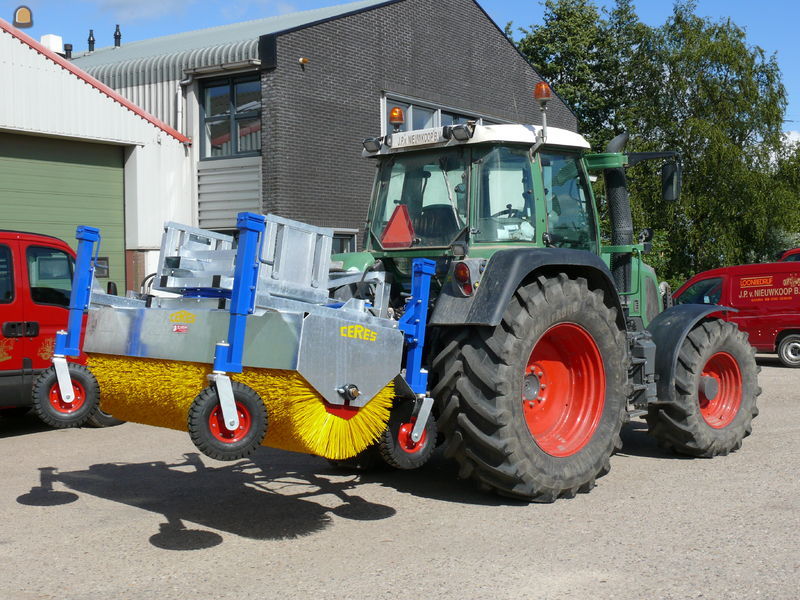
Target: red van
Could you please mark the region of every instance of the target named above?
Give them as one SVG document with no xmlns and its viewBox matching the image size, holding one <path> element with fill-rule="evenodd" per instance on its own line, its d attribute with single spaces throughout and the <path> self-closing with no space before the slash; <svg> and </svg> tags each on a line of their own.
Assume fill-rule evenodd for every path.
<svg viewBox="0 0 800 600">
<path fill-rule="evenodd" d="M 703 272 L 691 278 L 673 294 L 675 303 L 717 304 L 737 309 L 738 312 L 725 312 L 722 318 L 735 324 L 749 335 L 749 342 L 760 352 L 777 353 L 782 363 L 789 367 L 800 367 L 800 264 L 791 260 L 786 260 L 784 255 L 782 262 L 732 266 Z"/>
<path fill-rule="evenodd" d="M 51 366 L 56 331 L 66 328 L 75 253 L 64 241 L 51 236 L 17 231 L 0 230 L 0 417 L 27 412 L 32 405 L 32 385 L 39 373 Z M 108 426 L 122 422 L 98 410 L 89 422 L 96 426 Z"/>
<path fill-rule="evenodd" d="M 779 260 L 781 262 L 800 262 L 800 248 L 796 248 L 784 252 Z"/>
</svg>

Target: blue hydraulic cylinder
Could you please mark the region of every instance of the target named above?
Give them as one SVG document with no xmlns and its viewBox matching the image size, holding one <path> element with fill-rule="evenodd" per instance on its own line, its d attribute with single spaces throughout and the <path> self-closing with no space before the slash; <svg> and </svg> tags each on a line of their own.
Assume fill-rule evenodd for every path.
<svg viewBox="0 0 800 600">
<path fill-rule="evenodd" d="M 424 348 L 428 309 L 430 298 L 430 286 L 431 278 L 434 274 L 436 263 L 428 259 L 417 258 L 412 261 L 411 297 L 407 301 L 405 311 L 399 321 L 399 328 L 405 334 L 406 350 L 406 380 L 413 392 L 418 395 L 423 395 L 427 393 L 427 387 L 428 373 L 422 369 L 422 361 Z"/>
<path fill-rule="evenodd" d="M 90 301 L 94 267 L 94 259 L 98 255 L 101 237 L 99 229 L 88 226 L 79 226 L 76 231 L 76 238 L 78 242 L 77 256 L 73 278 L 69 309 L 68 325 L 66 333 L 62 332 L 57 332 L 54 354 L 65 356 L 80 356 L 80 339 L 84 312 L 88 307 Z M 95 243 L 97 243 L 97 247 L 95 251 Z"/>
<path fill-rule="evenodd" d="M 233 286 L 230 303 L 230 317 L 227 343 L 217 343 L 213 367 L 214 371 L 240 373 L 243 368 L 242 362 L 246 332 L 247 316 L 254 313 L 258 281 L 260 249 L 266 227 L 265 216 L 252 213 L 242 212 L 237 215 L 237 227 L 239 231 Z"/>
</svg>

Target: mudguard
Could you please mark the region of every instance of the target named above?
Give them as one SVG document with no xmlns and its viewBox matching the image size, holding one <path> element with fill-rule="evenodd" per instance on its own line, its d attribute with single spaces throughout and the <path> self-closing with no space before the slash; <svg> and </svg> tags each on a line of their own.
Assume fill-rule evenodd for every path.
<svg viewBox="0 0 800 600">
<path fill-rule="evenodd" d="M 466 298 L 457 290 L 455 282 L 449 277 L 439 296 L 429 324 L 434 326 L 441 325 L 480 325 L 495 326 L 499 324 L 505 310 L 515 291 L 525 279 L 534 273 L 553 276 L 560 272 L 586 278 L 591 289 L 602 289 L 605 293 L 607 304 L 617 308 L 617 321 L 620 329 L 625 330 L 625 320 L 611 273 L 600 257 L 588 251 L 552 248 L 523 248 L 497 251 L 490 259 L 474 295 Z"/>
<path fill-rule="evenodd" d="M 675 374 L 679 352 L 685 338 L 694 327 L 705 318 L 714 313 L 725 312 L 738 312 L 736 309 L 717 305 L 695 304 L 680 304 L 672 307 L 664 311 L 654 318 L 647 329 L 651 334 L 656 347 L 655 372 L 658 376 L 657 393 L 659 400 L 668 401 L 675 401 Z"/>
</svg>

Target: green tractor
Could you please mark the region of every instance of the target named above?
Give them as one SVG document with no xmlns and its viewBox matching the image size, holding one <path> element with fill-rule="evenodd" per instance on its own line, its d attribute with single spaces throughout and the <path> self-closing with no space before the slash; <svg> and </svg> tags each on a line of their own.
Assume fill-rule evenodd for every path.
<svg viewBox="0 0 800 600">
<path fill-rule="evenodd" d="M 395 319 L 406 309 L 415 258 L 434 261 L 422 364 L 428 379 L 428 408 L 420 399 L 394 408 L 388 429 L 378 443 L 344 464 L 363 468 L 381 460 L 400 468 L 415 468 L 426 462 L 438 440 L 459 465 L 461 476 L 504 495 L 545 503 L 591 490 L 597 478 L 608 472 L 610 455 L 621 448 L 620 428 L 631 416 L 645 417 L 650 431 L 662 445 L 684 455 L 710 457 L 738 450 L 757 413 L 758 369 L 746 335 L 724 319 L 725 307 L 702 305 L 668 306 L 669 294 L 660 294 L 656 274 L 641 258 L 651 245 L 647 230 L 635 240 L 626 184 L 626 169 L 643 160 L 661 159 L 664 200 L 676 200 L 680 191 L 680 162 L 677 153 L 625 154 L 626 135 L 616 137 L 602 154 L 593 154 L 582 135 L 555 128 L 513 124 L 483 125 L 472 122 L 423 130 L 401 131 L 403 112 L 396 108 L 390 115 L 394 133 L 364 140 L 364 155 L 378 162 L 363 252 L 334 255 L 335 266 L 346 271 L 385 271 L 389 299 L 376 299 L 374 286 L 351 284 L 336 291 L 339 298 L 359 297 L 386 304 Z M 602 246 L 597 204 L 589 178 L 604 174 L 611 224 L 611 246 Z M 425 428 L 414 427 L 417 419 L 425 419 Z"/>
</svg>

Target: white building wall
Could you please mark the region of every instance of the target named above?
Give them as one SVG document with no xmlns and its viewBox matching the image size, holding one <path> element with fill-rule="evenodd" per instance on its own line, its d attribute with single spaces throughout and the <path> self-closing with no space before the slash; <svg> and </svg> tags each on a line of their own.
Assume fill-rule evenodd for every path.
<svg viewBox="0 0 800 600">
<path fill-rule="evenodd" d="M 0 129 L 21 133 L 62 137 L 127 146 L 124 169 L 125 183 L 126 249 L 159 249 L 163 221 L 170 220 L 193 224 L 192 178 L 190 151 L 181 141 L 121 104 L 80 77 L 0 27 L 0 81 L 6 82 L 0 90 Z"/>
</svg>

